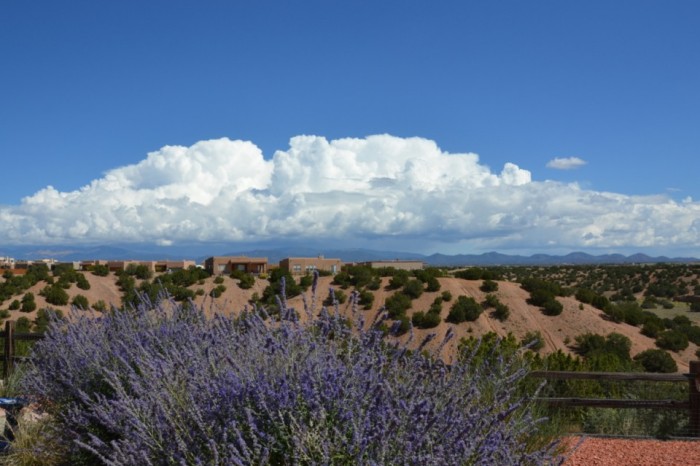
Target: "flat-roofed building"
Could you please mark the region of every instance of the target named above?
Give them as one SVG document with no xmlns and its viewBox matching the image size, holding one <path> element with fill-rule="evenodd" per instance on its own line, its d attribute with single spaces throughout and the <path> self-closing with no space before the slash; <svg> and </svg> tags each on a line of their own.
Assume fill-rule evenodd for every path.
<svg viewBox="0 0 700 466">
<path fill-rule="evenodd" d="M 84 271 L 88 271 L 93 269 L 95 266 L 100 265 L 106 266 L 109 262 L 105 260 L 101 260 L 97 259 L 99 260 L 85 260 L 81 261 L 79 266 L 80 270 Z"/>
<path fill-rule="evenodd" d="M 52 269 L 61 268 L 70 268 L 74 270 L 80 270 L 81 264 L 79 261 L 72 261 L 68 262 L 57 262 L 53 265 Z"/>
<path fill-rule="evenodd" d="M 312 273 L 314 270 L 325 271 L 335 274 L 340 271 L 343 262 L 339 259 L 333 258 L 325 258 L 322 255 L 317 257 L 292 257 L 281 260 L 279 264 L 280 268 L 288 271 L 293 275 L 302 275 L 308 273 Z"/>
<path fill-rule="evenodd" d="M 196 267 L 196 262 L 192 260 L 161 260 L 155 262 L 154 267 L 154 272 L 162 272 L 188 269 L 190 267 Z"/>
<path fill-rule="evenodd" d="M 204 268 L 213 275 L 231 274 L 235 269 L 246 273 L 257 274 L 266 273 L 268 265 L 267 258 L 255 258 L 244 256 L 215 256 L 207 258 L 204 262 Z"/>
<path fill-rule="evenodd" d="M 7 256 L 3 257 L 0 257 L 0 268 L 14 268 L 15 264 L 15 259 L 11 257 Z"/>
<path fill-rule="evenodd" d="M 150 264 L 149 270 L 153 271 L 152 263 L 145 262 L 133 260 L 111 260 L 106 262 L 110 272 L 117 272 L 124 271 L 131 265 L 137 266 L 140 265 L 146 265 Z"/>
<path fill-rule="evenodd" d="M 359 265 L 364 265 L 373 268 L 388 268 L 390 267 L 401 270 L 418 270 L 423 269 L 425 265 L 423 261 L 411 260 L 391 260 L 369 261 L 361 263 Z"/>
</svg>

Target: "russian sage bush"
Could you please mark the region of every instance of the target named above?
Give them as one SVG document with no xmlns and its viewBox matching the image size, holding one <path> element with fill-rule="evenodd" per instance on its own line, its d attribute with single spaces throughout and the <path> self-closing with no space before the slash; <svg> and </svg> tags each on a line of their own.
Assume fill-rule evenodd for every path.
<svg viewBox="0 0 700 466">
<path fill-rule="evenodd" d="M 119 465 L 383 464 L 450 465 L 559 464 L 552 445 L 536 449 L 526 447 L 540 422 L 532 417 L 525 402 L 516 395 L 516 384 L 526 373 L 514 360 L 493 359 L 498 362 L 472 368 L 468 357 L 450 366 L 422 351 L 425 341 L 410 351 L 403 345 L 387 341 L 375 325 L 365 325 L 360 316 L 350 321 L 330 309 L 304 306 L 311 320 L 303 324 L 281 298 L 279 319 L 271 319 L 262 308 L 246 310 L 236 317 L 221 315 L 206 319 L 203 309 L 170 301 L 143 304 L 129 312 L 116 310 L 92 319 L 79 313 L 52 324 L 45 339 L 35 345 L 34 358 L 22 382 L 26 394 L 43 401 L 50 408 L 67 444 L 71 445 L 71 463 Z"/>
</svg>

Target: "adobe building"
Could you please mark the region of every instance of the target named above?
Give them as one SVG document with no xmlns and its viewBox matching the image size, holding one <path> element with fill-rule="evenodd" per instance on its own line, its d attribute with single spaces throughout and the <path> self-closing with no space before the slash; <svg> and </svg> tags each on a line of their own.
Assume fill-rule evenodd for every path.
<svg viewBox="0 0 700 466">
<path fill-rule="evenodd" d="M 191 267 L 196 267 L 196 262 L 192 260 L 181 260 L 177 261 L 169 260 L 159 260 L 154 263 L 154 272 L 163 272 L 189 269 Z"/>
<path fill-rule="evenodd" d="M 267 258 L 254 258 L 243 256 L 215 256 L 207 258 L 204 262 L 204 267 L 211 275 L 218 275 L 229 274 L 236 270 L 252 274 L 256 274 L 266 273 L 268 265 Z"/>
<path fill-rule="evenodd" d="M 419 270 L 423 269 L 425 265 L 423 261 L 409 260 L 397 260 L 389 260 L 371 261 L 360 263 L 360 265 L 364 265 L 373 268 L 387 268 L 391 267 L 400 270 L 406 270 L 410 271 L 415 270 Z"/>
<path fill-rule="evenodd" d="M 137 266 L 144 265 L 148 267 L 151 272 L 155 271 L 154 266 L 155 262 L 151 261 L 122 260 L 111 260 L 106 262 L 110 272 L 119 272 L 124 271 L 131 265 Z"/>
<path fill-rule="evenodd" d="M 315 270 L 326 271 L 335 274 L 341 270 L 342 264 L 341 259 L 329 258 L 325 258 L 321 255 L 315 258 L 307 257 L 292 257 L 281 260 L 279 264 L 280 268 L 288 271 L 293 275 L 301 275 L 311 273 Z"/>
<path fill-rule="evenodd" d="M 5 257 L 0 257 L 0 268 L 13 269 L 15 268 L 15 259 L 11 257 L 7 256 Z"/>
</svg>

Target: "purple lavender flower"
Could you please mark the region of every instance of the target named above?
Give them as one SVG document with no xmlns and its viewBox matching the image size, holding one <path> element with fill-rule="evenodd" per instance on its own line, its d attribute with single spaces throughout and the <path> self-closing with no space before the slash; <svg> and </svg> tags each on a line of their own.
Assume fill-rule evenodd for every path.
<svg viewBox="0 0 700 466">
<path fill-rule="evenodd" d="M 28 395 L 48 401 L 66 440 L 72 447 L 72 461 L 87 464 L 131 465 L 208 464 L 215 465 L 246 464 L 554 464 L 553 446 L 532 452 L 525 447 L 526 440 L 536 432 L 538 420 L 529 415 L 526 401 L 516 396 L 516 382 L 526 374 L 516 360 L 491 358 L 483 366 L 471 367 L 469 357 L 450 366 L 419 351 L 408 351 L 404 345 L 389 345 L 375 326 L 354 325 L 324 308 L 309 326 L 284 316 L 295 315 L 282 297 L 279 318 L 269 320 L 261 308 L 232 317 L 219 314 L 208 320 L 202 309 L 165 300 L 150 305 L 145 303 L 129 312 L 115 310 L 95 320 L 76 312 L 68 321 L 53 321 L 45 339 L 37 344 L 23 384 Z"/>
</svg>

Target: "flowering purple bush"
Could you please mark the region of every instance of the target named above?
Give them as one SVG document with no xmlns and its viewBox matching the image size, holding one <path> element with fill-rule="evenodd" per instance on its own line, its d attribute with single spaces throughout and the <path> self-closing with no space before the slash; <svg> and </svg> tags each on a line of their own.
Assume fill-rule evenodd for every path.
<svg viewBox="0 0 700 466">
<path fill-rule="evenodd" d="M 468 357 L 451 367 L 419 350 L 408 351 L 404 345 L 392 344 L 359 317 L 352 323 L 331 311 L 307 306 L 306 313 L 315 314 L 311 324 L 298 323 L 282 298 L 280 319 L 272 320 L 263 309 L 246 310 L 237 318 L 220 315 L 207 319 L 202 309 L 169 301 L 141 305 L 130 312 L 116 310 L 94 320 L 77 313 L 65 321 L 55 321 L 43 341 L 38 343 L 23 383 L 26 394 L 48 401 L 67 442 L 72 446 L 73 464 L 143 465 L 354 464 L 415 464 L 419 465 L 484 464 L 554 464 L 560 462 L 551 446 L 535 449 L 525 447 L 538 428 L 524 401 L 516 395 L 516 383 L 526 372 L 514 358 L 472 367 Z"/>
</svg>

